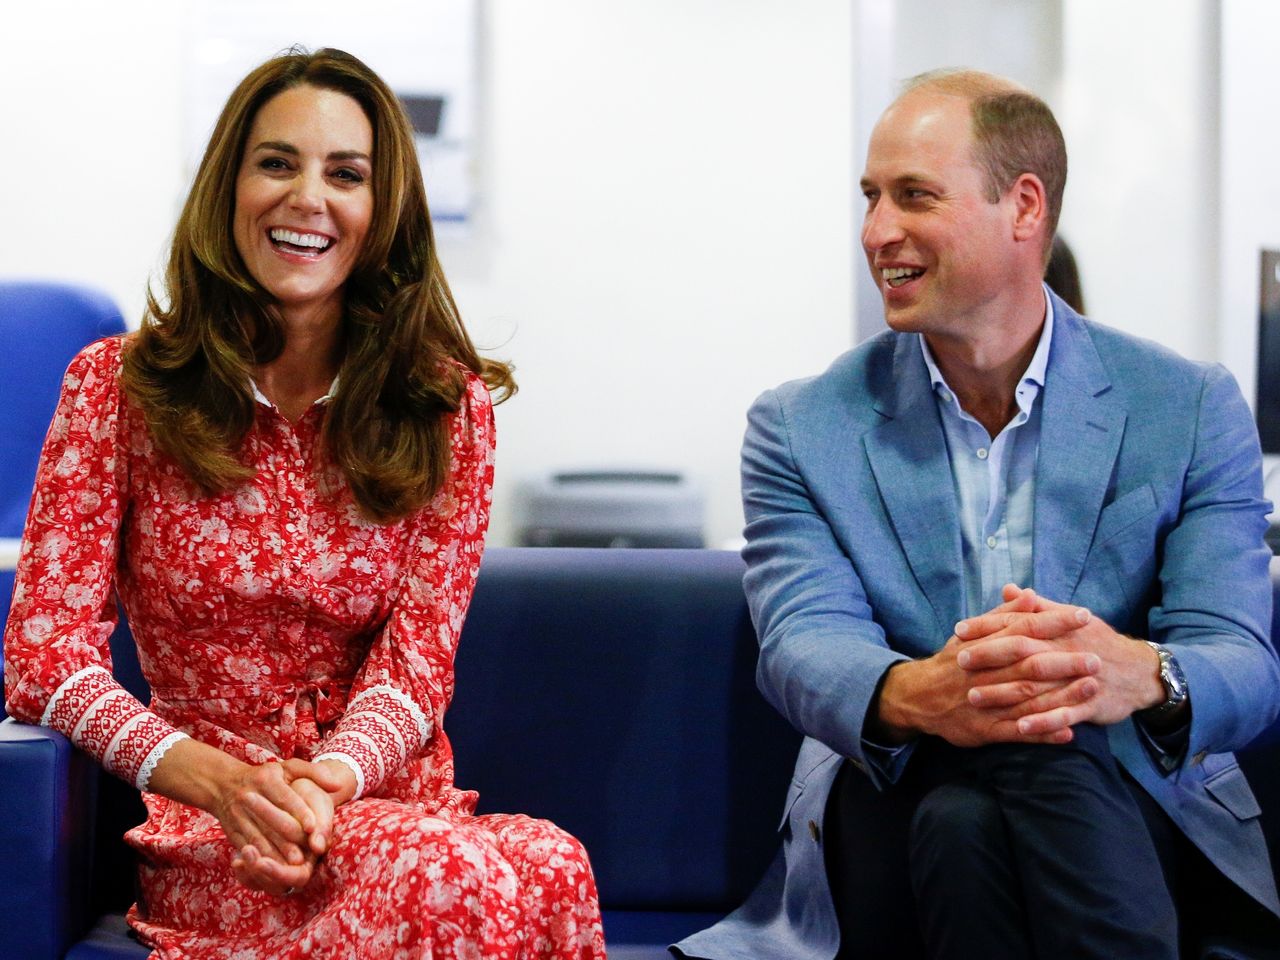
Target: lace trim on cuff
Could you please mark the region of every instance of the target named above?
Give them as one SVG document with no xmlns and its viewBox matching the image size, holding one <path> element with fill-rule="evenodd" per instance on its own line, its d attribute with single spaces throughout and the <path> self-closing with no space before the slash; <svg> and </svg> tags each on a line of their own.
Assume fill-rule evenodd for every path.
<svg viewBox="0 0 1280 960">
<path fill-rule="evenodd" d="M 40 720 L 40 726 L 50 727 L 52 719 L 71 689 L 82 681 L 92 678 L 97 679 L 101 683 L 105 680 L 104 688 L 99 692 L 104 692 L 108 689 L 117 687 L 118 684 L 111 672 L 100 666 L 94 665 L 82 669 L 73 674 L 60 684 L 48 701 Z M 95 673 L 104 676 L 94 678 Z M 79 720 L 78 716 L 74 719 Z"/>
<path fill-rule="evenodd" d="M 334 760 L 344 763 L 354 773 L 356 780 L 356 790 L 352 800 L 359 799 L 365 792 L 365 778 L 362 770 L 357 762 L 351 757 L 341 752 L 331 751 L 319 755 L 313 758 L 312 762 L 318 762 L 322 760 Z"/>
<path fill-rule="evenodd" d="M 135 785 L 139 791 L 146 791 L 155 768 L 172 746 L 184 739 L 190 739 L 188 735 L 179 731 L 175 731 L 164 738 L 153 748 L 144 760 L 139 770 L 135 781 Z"/>
<path fill-rule="evenodd" d="M 398 703 L 409 715 L 418 731 L 419 739 L 418 749 L 431 737 L 432 725 L 420 708 L 412 699 L 400 690 L 389 685 L 379 684 L 364 690 L 351 700 L 347 708 L 348 713 L 357 712 L 361 701 L 380 695 L 386 695 Z"/>
</svg>

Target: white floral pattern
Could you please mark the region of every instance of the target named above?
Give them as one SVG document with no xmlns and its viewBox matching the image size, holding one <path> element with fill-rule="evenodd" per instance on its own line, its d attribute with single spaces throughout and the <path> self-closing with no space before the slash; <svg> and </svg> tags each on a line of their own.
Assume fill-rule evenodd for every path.
<svg viewBox="0 0 1280 960">
<path fill-rule="evenodd" d="M 464 404 L 452 417 L 452 470 L 430 505 L 396 524 L 377 525 L 362 518 L 339 470 L 324 460 L 320 438 L 325 406 L 321 401 L 294 424 L 263 403 L 240 455 L 257 475 L 223 495 L 202 496 L 154 442 L 118 385 L 123 338 L 92 344 L 71 365 L 41 461 L 5 637 L 7 703 L 14 716 L 58 728 L 119 776 L 143 786 L 164 750 L 184 734 L 253 764 L 289 757 L 341 759 L 359 773 L 361 796 L 337 810 L 333 844 L 307 888 L 286 899 L 243 888 L 229 870 L 234 852 L 211 814 L 146 792 L 147 821 L 125 837 L 140 855 L 141 899 L 128 918 L 160 960 L 234 960 L 466 958 L 604 958 L 595 882 L 581 844 L 552 824 L 519 815 L 474 815 L 476 794 L 454 786 L 452 750 L 441 723 L 454 686 L 453 655 L 482 554 L 493 472 L 493 413 L 483 382 L 470 374 Z M 149 709 L 125 692 L 109 674 L 115 590 L 126 608 L 153 697 Z"/>
</svg>

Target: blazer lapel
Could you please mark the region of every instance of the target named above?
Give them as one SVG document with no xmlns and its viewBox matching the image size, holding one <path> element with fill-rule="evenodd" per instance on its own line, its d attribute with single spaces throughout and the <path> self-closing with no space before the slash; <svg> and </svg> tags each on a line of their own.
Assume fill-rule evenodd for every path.
<svg viewBox="0 0 1280 960">
<path fill-rule="evenodd" d="M 919 587 L 935 612 L 942 637 L 949 636 L 964 607 L 964 598 L 959 510 L 942 427 L 918 341 L 913 335 L 900 337 L 895 350 L 892 379 L 874 405 L 885 421 L 865 434 L 863 442 L 881 497 Z"/>
<path fill-rule="evenodd" d="M 1112 385 L 1082 320 L 1055 297 L 1055 327 L 1043 398 L 1041 435 L 1036 472 L 1033 557 L 1035 590 L 1052 600 L 1069 603 L 1079 582 L 1111 479 L 1124 431 L 1126 413 L 1120 405 L 1106 396 Z"/>
</svg>

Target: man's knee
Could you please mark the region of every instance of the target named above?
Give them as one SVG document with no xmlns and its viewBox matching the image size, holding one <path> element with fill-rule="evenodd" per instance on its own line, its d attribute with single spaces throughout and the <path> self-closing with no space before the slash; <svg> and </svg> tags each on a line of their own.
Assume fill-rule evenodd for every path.
<svg viewBox="0 0 1280 960">
<path fill-rule="evenodd" d="M 1000 808 L 993 794 L 971 783 L 947 783 L 934 788 L 923 797 L 916 808 L 909 829 L 909 849 L 913 875 L 928 864 L 946 868 L 972 863 L 974 854 L 985 853 L 989 855 L 994 846 L 1002 853 L 1007 850 L 1006 826 Z"/>
</svg>

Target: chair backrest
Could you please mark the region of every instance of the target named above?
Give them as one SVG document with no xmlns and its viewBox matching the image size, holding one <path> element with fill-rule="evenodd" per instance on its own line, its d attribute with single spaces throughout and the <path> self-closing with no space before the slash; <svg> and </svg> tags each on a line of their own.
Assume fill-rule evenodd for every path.
<svg viewBox="0 0 1280 960">
<path fill-rule="evenodd" d="M 0 537 L 21 537 L 33 483 L 38 457 L 48 426 L 55 410 L 65 369 L 79 350 L 96 339 L 122 332 L 125 328 L 120 311 L 106 295 L 82 287 L 46 282 L 0 282 L 0 406 L 5 426 L 0 432 Z"/>
<path fill-rule="evenodd" d="M 108 296 L 86 288 L 59 283 L 0 281 L 0 414 L 5 419 L 0 432 L 0 538 L 19 538 L 22 534 L 43 441 L 55 410 L 65 370 L 78 351 L 96 339 L 122 332 L 125 328 L 120 311 Z M 14 577 L 10 563 L 0 563 L 0 635 L 7 619 Z"/>
<path fill-rule="evenodd" d="M 742 902 L 778 847 L 777 823 L 800 738 L 760 696 L 754 682 L 757 648 L 741 585 L 743 563 L 736 553 L 707 550 L 489 549 L 457 653 L 456 693 L 444 725 L 455 747 L 458 786 L 480 790 L 482 812 L 523 812 L 553 820 L 582 840 L 591 856 L 604 908 L 629 910 L 727 910 Z"/>
</svg>

